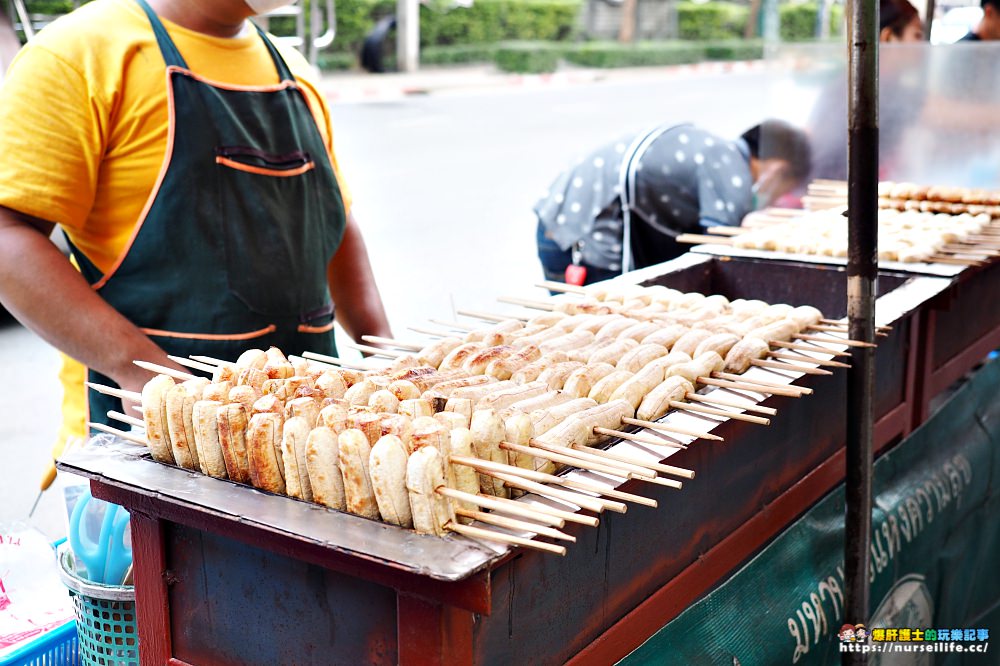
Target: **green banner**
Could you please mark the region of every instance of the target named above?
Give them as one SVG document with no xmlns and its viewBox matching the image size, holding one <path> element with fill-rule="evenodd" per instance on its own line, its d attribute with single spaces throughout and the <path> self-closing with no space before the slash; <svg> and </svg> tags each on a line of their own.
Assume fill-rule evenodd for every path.
<svg viewBox="0 0 1000 666">
<path fill-rule="evenodd" d="M 874 464 L 874 506 L 870 572 L 872 612 L 869 618 L 843 617 L 844 487 L 836 488 L 715 591 L 698 601 L 619 663 L 635 666 L 643 664 L 839 665 L 842 639 L 838 636 L 845 624 L 865 624 L 865 632 L 875 632 L 852 649 L 870 649 L 869 664 L 1000 664 L 1000 645 L 988 653 L 989 632 L 1000 629 L 1000 498 L 992 491 L 1000 476 L 1000 361 L 993 361 L 976 372 L 928 422 Z"/>
</svg>

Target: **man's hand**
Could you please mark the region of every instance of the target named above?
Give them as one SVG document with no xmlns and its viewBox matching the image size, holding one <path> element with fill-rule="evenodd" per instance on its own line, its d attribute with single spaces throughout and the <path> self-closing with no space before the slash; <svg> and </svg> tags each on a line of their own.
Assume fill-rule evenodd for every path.
<svg viewBox="0 0 1000 666">
<path fill-rule="evenodd" d="M 139 391 L 152 374 L 135 366 L 131 361 L 141 359 L 178 368 L 155 343 L 98 295 L 49 238 L 54 225 L 0 206 L 0 300 L 17 319 L 52 345 L 91 368 L 113 379 L 124 389 Z"/>
</svg>

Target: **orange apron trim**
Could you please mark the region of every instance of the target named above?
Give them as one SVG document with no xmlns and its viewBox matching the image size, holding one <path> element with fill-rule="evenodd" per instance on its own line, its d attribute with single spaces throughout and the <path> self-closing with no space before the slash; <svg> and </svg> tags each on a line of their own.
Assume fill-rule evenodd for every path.
<svg viewBox="0 0 1000 666">
<path fill-rule="evenodd" d="M 319 334 L 328 332 L 334 328 L 335 324 L 335 320 L 331 320 L 328 324 L 321 326 L 312 326 L 304 324 L 298 325 L 297 330 L 299 332 L 306 333 Z"/>
<path fill-rule="evenodd" d="M 315 167 L 315 163 L 311 161 L 299 167 L 292 169 L 283 170 L 260 167 L 246 164 L 222 156 L 218 156 L 214 159 L 216 163 L 238 170 L 253 174 L 278 177 L 290 177 L 300 175 L 309 171 Z"/>
<path fill-rule="evenodd" d="M 287 88 L 298 89 L 299 87 L 296 81 L 292 80 L 285 80 L 275 84 L 254 86 L 250 85 L 239 85 L 217 81 L 200 75 L 172 64 L 167 70 L 171 69 L 182 73 L 191 78 L 219 89 L 235 91 L 264 92 L 272 92 L 282 90 Z"/>
<path fill-rule="evenodd" d="M 276 325 L 272 324 L 264 328 L 246 333 L 232 334 L 185 333 L 145 328 L 139 329 L 148 335 L 164 337 L 205 340 L 246 340 L 261 337 L 277 330 Z"/>
</svg>

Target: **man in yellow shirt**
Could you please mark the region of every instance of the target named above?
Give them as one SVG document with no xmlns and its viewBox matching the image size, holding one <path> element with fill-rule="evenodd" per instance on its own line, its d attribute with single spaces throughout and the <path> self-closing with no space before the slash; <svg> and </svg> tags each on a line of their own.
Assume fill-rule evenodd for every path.
<svg viewBox="0 0 1000 666">
<path fill-rule="evenodd" d="M 17 318 L 67 355 L 63 370 L 65 434 L 83 433 L 83 365 L 95 380 L 138 391 L 151 375 L 131 364 L 134 358 L 172 365 L 166 354 L 202 354 L 229 359 L 250 347 L 278 346 L 288 352 L 334 353 L 333 312 L 351 336 L 390 334 L 362 237 L 337 170 L 328 111 L 298 54 L 277 48 L 246 20 L 288 0 L 96 0 L 52 24 L 18 54 L 0 92 L 0 300 Z M 79 272 L 47 238 L 56 224 L 67 234 Z M 100 421 L 111 404 L 90 392 L 87 418 Z"/>
</svg>

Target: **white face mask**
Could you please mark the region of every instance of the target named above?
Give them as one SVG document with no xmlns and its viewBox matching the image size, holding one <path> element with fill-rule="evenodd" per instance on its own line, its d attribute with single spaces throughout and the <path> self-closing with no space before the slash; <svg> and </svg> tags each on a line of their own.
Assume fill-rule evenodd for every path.
<svg viewBox="0 0 1000 666">
<path fill-rule="evenodd" d="M 245 0 L 246 5 L 253 11 L 255 15 L 263 15 L 282 7 L 293 4 L 297 1 L 295 0 Z"/>
</svg>

